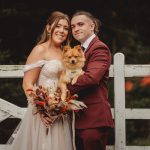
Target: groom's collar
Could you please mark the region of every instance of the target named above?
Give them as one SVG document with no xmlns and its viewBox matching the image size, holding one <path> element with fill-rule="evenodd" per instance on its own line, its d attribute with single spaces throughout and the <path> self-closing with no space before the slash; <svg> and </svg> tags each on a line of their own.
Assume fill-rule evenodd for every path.
<svg viewBox="0 0 150 150">
<path fill-rule="evenodd" d="M 85 50 L 84 52 L 85 52 L 91 42 L 95 37 L 97 35 L 94 34 L 92 35 L 82 44 L 81 43 L 82 48 L 83 46 Z"/>
</svg>

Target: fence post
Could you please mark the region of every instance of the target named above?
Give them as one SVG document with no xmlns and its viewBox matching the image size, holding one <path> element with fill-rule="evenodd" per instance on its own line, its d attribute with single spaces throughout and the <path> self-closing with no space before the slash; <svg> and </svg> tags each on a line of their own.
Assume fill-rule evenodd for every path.
<svg viewBox="0 0 150 150">
<path fill-rule="evenodd" d="M 115 124 L 115 150 L 125 150 L 126 148 L 126 132 L 125 115 L 125 82 L 124 63 L 124 55 L 122 53 L 118 53 L 114 55 L 114 106 Z"/>
</svg>

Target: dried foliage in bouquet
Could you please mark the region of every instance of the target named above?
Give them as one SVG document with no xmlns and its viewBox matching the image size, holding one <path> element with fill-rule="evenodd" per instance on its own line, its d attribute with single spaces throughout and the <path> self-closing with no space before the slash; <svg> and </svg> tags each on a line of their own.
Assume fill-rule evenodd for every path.
<svg viewBox="0 0 150 150">
<path fill-rule="evenodd" d="M 34 89 L 29 89 L 26 91 L 30 91 L 30 94 L 28 98 L 29 102 L 33 105 L 33 114 L 35 114 L 39 113 L 47 117 L 49 117 L 50 121 L 50 125 L 51 125 L 57 120 L 64 117 L 69 111 L 77 111 L 84 108 L 87 108 L 85 104 L 82 102 L 77 100 L 77 95 L 70 95 L 69 91 L 67 94 L 67 97 L 65 101 L 62 101 L 61 98 L 61 93 L 60 89 L 58 89 L 54 92 L 49 88 L 41 87 L 43 86 L 39 86 Z"/>
</svg>

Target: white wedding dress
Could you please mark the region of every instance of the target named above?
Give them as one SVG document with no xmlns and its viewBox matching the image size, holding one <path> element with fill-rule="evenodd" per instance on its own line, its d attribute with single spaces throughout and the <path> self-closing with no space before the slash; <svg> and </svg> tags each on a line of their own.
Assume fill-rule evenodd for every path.
<svg viewBox="0 0 150 150">
<path fill-rule="evenodd" d="M 29 104 L 27 111 L 22 121 L 21 125 L 15 138 L 11 146 L 10 147 L 11 150 L 73 150 L 72 141 L 72 135 L 71 124 L 69 116 L 65 117 L 62 121 L 62 119 L 56 121 L 53 125 L 53 126 L 49 127 L 49 131 L 47 135 L 46 132 L 46 128 L 40 118 L 39 114 L 33 115 L 32 112 L 32 105 Z M 58 72 L 62 70 L 62 66 L 61 61 L 54 59 L 46 61 L 47 60 L 41 60 L 33 64 L 25 65 L 24 71 L 28 71 L 34 68 L 38 67 L 42 67 L 41 70 L 37 84 L 37 85 L 41 85 L 45 87 L 49 87 L 54 89 L 54 91 L 57 87 L 58 77 Z"/>
</svg>

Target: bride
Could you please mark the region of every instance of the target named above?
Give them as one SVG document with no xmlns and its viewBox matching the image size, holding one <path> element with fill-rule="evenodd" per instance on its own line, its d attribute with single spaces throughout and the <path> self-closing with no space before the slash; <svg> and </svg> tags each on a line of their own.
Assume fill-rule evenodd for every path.
<svg viewBox="0 0 150 150">
<path fill-rule="evenodd" d="M 69 38 L 70 22 L 69 18 L 67 15 L 57 11 L 54 11 L 50 16 L 47 21 L 46 25 L 39 41 L 33 49 L 27 59 L 27 61 L 24 69 L 23 88 L 27 98 L 31 92 L 26 89 L 33 89 L 35 84 L 37 85 L 41 85 L 44 87 L 48 87 L 53 88 L 54 91 L 57 87 L 58 77 L 59 73 L 62 69 L 61 58 L 62 54 L 62 50 L 61 48 L 62 44 L 67 42 Z M 42 121 L 43 117 L 39 114 L 33 115 L 32 112 L 32 106 L 29 101 L 28 108 L 19 130 L 11 146 L 11 150 L 60 150 L 58 149 L 65 150 L 73 150 L 72 141 L 71 128 L 71 124 L 70 120 L 68 116 L 62 120 L 57 120 L 52 126 L 48 126 L 49 122 L 47 117 L 46 121 Z M 46 128 L 50 128 L 48 134 L 46 134 Z"/>
</svg>

